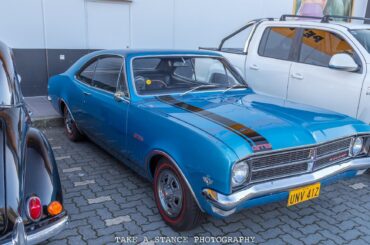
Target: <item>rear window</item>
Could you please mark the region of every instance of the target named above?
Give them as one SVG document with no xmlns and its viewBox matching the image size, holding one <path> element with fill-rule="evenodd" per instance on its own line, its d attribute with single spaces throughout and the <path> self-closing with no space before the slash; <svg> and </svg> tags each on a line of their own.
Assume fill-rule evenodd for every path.
<svg viewBox="0 0 370 245">
<path fill-rule="evenodd" d="M 296 34 L 296 28 L 280 27 L 271 27 L 266 29 L 264 33 L 259 47 L 258 54 L 265 57 L 274 58 L 284 60 L 289 60 L 294 38 Z"/>
<path fill-rule="evenodd" d="M 12 94 L 13 94 L 9 85 L 10 85 L 8 78 L 4 69 L 2 65 L 1 65 L 0 66 L 0 107 L 3 106 L 7 106 L 13 104 L 13 99 Z M 1 63 L 1 61 L 0 60 L 0 65 Z"/>
<path fill-rule="evenodd" d="M 78 74 L 78 79 L 87 84 L 91 85 L 93 80 L 95 70 L 97 63 L 97 61 L 95 61 L 87 66 L 83 71 Z"/>
</svg>

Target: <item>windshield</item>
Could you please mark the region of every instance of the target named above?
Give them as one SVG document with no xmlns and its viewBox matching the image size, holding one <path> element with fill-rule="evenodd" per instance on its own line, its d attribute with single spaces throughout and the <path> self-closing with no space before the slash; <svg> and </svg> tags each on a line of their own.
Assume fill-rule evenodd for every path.
<svg viewBox="0 0 370 245">
<path fill-rule="evenodd" d="M 235 70 L 230 67 L 222 58 L 181 56 L 179 57 L 154 57 L 138 58 L 134 59 L 133 64 L 134 79 L 136 90 L 139 95 L 150 95 L 176 93 L 189 93 L 201 90 L 209 90 L 235 88 L 246 86 L 244 81 Z"/>
<path fill-rule="evenodd" d="M 362 46 L 366 49 L 369 54 L 370 52 L 370 29 L 360 29 L 356 30 L 352 30 L 350 31 L 355 38 L 360 42 Z"/>
</svg>

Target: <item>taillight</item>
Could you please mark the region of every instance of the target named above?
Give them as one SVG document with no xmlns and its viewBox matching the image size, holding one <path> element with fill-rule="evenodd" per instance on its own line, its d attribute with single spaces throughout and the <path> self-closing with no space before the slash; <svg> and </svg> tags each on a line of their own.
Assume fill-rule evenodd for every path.
<svg viewBox="0 0 370 245">
<path fill-rule="evenodd" d="M 59 214 L 63 211 L 63 207 L 61 203 L 57 201 L 53 201 L 53 202 L 49 204 L 48 209 L 47 209 L 49 214 L 52 216 L 54 216 Z"/>
<path fill-rule="evenodd" d="M 29 218 L 33 221 L 37 221 L 41 218 L 42 214 L 42 206 L 40 198 L 36 196 L 32 196 L 34 197 L 30 197 L 27 202 L 27 214 Z"/>
</svg>

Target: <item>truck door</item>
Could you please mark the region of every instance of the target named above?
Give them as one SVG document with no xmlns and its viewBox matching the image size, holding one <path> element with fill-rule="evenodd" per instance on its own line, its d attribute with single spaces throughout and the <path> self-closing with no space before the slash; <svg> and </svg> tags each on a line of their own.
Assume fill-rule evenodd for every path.
<svg viewBox="0 0 370 245">
<path fill-rule="evenodd" d="M 267 27 L 257 31 L 250 45 L 248 51 L 247 59 L 245 65 L 245 77 L 248 83 L 255 92 L 279 98 L 286 98 L 289 74 L 294 56 L 296 38 L 298 28 L 292 27 Z M 261 36 L 263 38 L 257 38 Z"/>
<path fill-rule="evenodd" d="M 310 28 L 303 29 L 302 38 L 300 38 L 301 48 L 297 60 L 292 66 L 290 73 L 289 82 L 288 99 L 297 102 L 327 109 L 345 114 L 356 118 L 363 81 L 366 73 L 366 66 L 362 65 L 364 63 L 358 55 L 354 45 L 345 39 L 345 37 L 333 31 L 322 30 Z M 358 64 L 360 69 L 352 72 L 331 68 L 329 67 L 329 63 L 332 56 L 341 53 L 350 54 Z"/>
</svg>

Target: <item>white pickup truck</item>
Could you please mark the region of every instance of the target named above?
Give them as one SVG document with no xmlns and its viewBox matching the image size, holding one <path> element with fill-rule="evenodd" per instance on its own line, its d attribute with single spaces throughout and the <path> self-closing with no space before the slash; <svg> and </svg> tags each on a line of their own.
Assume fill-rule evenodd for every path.
<svg viewBox="0 0 370 245">
<path fill-rule="evenodd" d="M 362 21 L 366 19 L 355 17 L 325 16 L 321 18 L 317 18 L 302 16 L 283 15 L 279 20 L 273 19 L 260 19 L 251 21 L 245 26 L 223 39 L 219 47 L 213 50 L 221 52 L 241 73 L 245 78 L 250 86 L 257 92 L 301 103 L 328 109 L 352 116 L 370 124 L 370 25 L 331 21 L 337 19 Z"/>
</svg>

